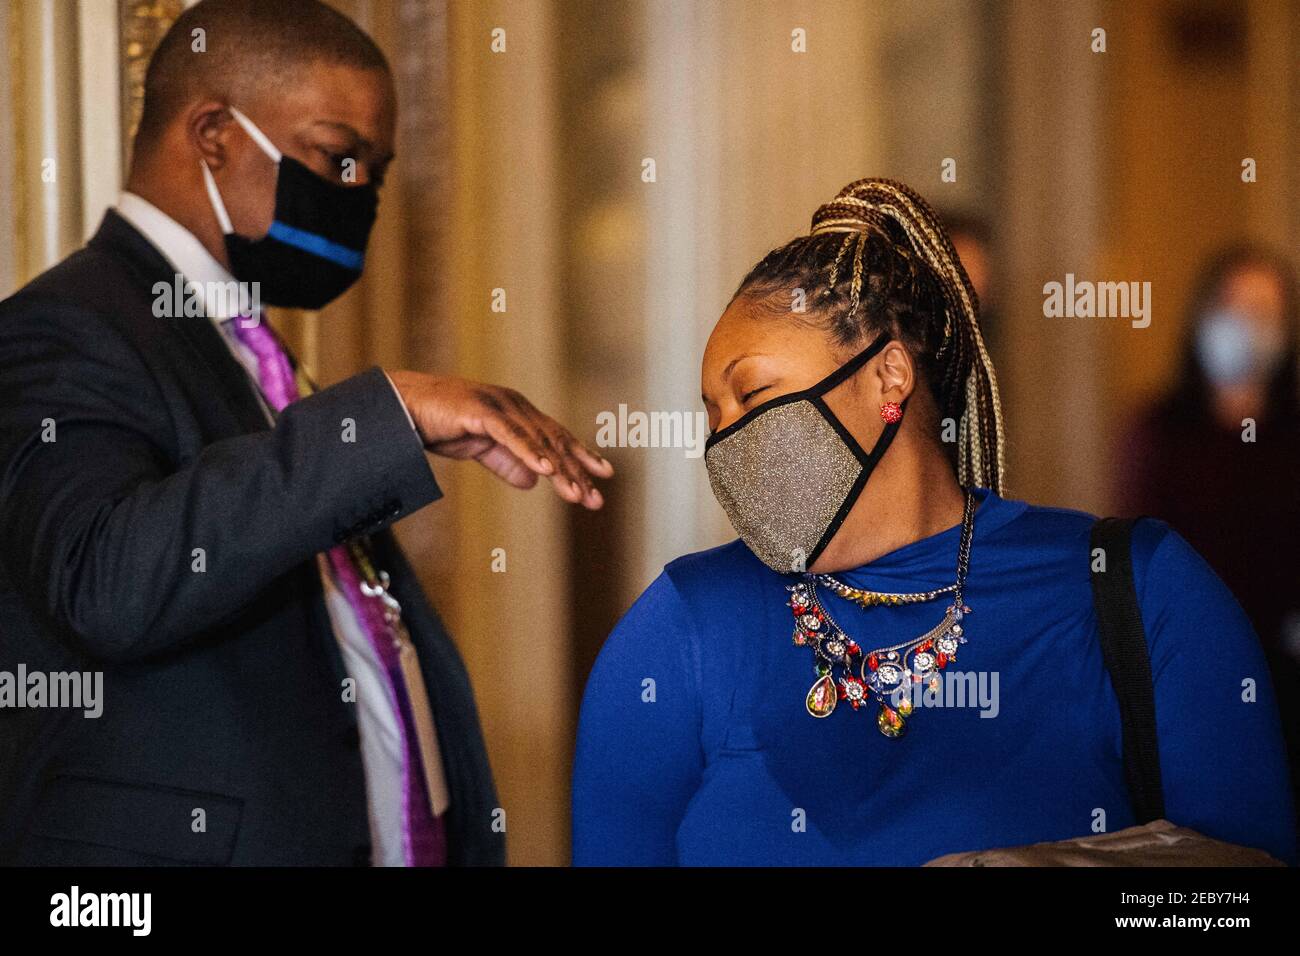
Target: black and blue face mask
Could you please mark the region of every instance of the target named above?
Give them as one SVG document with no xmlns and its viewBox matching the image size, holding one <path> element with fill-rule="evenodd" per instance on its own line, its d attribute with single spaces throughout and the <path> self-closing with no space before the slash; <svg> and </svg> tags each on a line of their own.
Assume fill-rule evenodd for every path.
<svg viewBox="0 0 1300 956">
<path fill-rule="evenodd" d="M 369 235 L 377 214 L 378 192 L 373 183 L 348 187 L 330 182 L 282 152 L 243 114 L 231 106 L 230 112 L 259 147 L 278 165 L 274 219 L 266 235 L 255 240 L 235 233 L 209 168 L 203 164 L 206 187 L 222 231 L 232 274 L 239 282 L 258 283 L 261 301 L 278 306 L 317 310 L 343 293 L 361 276 Z"/>
<path fill-rule="evenodd" d="M 824 396 L 856 373 L 888 344 L 892 336 L 887 332 L 813 387 L 779 396 L 752 409 L 734 423 L 712 435 L 706 443 L 705 458 L 712 489 L 741 538 L 759 559 L 776 571 L 786 573 L 804 571 L 815 562 L 838 531 L 900 427 L 897 421 L 887 424 L 870 451 L 864 450 L 826 403 Z"/>
</svg>

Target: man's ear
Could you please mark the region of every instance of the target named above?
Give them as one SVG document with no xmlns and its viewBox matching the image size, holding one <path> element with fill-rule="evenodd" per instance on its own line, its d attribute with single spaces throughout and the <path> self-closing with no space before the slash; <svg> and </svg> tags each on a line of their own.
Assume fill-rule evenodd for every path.
<svg viewBox="0 0 1300 956">
<path fill-rule="evenodd" d="M 900 342 L 894 340 L 889 342 L 879 355 L 876 362 L 876 375 L 879 385 L 882 401 L 890 401 L 901 402 L 911 395 L 916 383 L 916 369 L 913 359 L 906 347 Z"/>
<path fill-rule="evenodd" d="M 220 101 L 208 100 L 194 105 L 186 115 L 186 131 L 188 140 L 201 157 L 214 172 L 224 167 L 229 160 L 228 149 L 235 122 L 228 108 Z"/>
</svg>

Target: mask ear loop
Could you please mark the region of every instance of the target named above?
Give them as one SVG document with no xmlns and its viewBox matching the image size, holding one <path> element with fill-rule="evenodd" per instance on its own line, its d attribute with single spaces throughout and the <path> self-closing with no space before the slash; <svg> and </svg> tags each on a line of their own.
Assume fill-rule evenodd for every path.
<svg viewBox="0 0 1300 956">
<path fill-rule="evenodd" d="M 833 372 L 805 391 L 811 396 L 821 397 L 855 374 L 871 359 L 881 352 L 893 338 L 888 330 L 881 332 L 872 343 Z"/>
<path fill-rule="evenodd" d="M 892 443 L 901 426 L 902 416 L 896 421 L 887 423 L 869 452 L 865 451 L 830 408 L 825 399 L 826 394 L 843 383 L 863 367 L 867 361 L 881 352 L 892 338 L 888 331 L 883 331 L 872 344 L 812 389 L 809 399 L 835 431 L 861 465 L 861 470 L 837 512 L 806 559 L 807 566 L 811 566 L 820 556 L 835 536 L 860 496 L 876 466 Z M 905 412 L 910 396 L 900 403 L 901 410 Z"/>
<path fill-rule="evenodd" d="M 900 423 L 888 423 L 870 453 L 864 450 L 853 435 L 847 430 L 826 401 L 826 396 L 859 372 L 868 361 L 883 351 L 892 339 L 891 333 L 887 330 L 881 332 L 872 343 L 821 381 L 807 390 L 807 398 L 832 426 L 862 466 L 869 471 L 888 446 Z M 906 409 L 907 399 L 903 399 L 902 407 Z"/>
<path fill-rule="evenodd" d="M 256 125 L 237 108 L 230 106 L 229 111 L 233 117 L 253 140 L 274 163 L 279 164 L 283 154 Z"/>
<path fill-rule="evenodd" d="M 885 424 L 883 431 L 869 452 L 864 452 L 857 441 L 834 415 L 827 417 L 829 410 L 820 396 L 812 400 L 843 440 L 860 464 L 862 468 L 837 512 L 806 559 L 806 565 L 810 566 L 819 558 L 836 534 L 859 498 L 876 466 L 893 441 L 901 425 L 901 420 Z M 901 405 L 905 410 L 908 399 L 904 399 Z"/>
<path fill-rule="evenodd" d="M 233 234 L 233 226 L 218 190 L 213 176 L 205 160 L 200 159 L 201 168 L 203 173 L 206 188 L 210 201 L 223 235 Z"/>
<path fill-rule="evenodd" d="M 228 110 L 236 121 L 267 156 L 278 165 L 282 158 L 282 153 L 258 127 L 239 110 L 229 105 Z M 223 235 L 234 233 L 233 226 L 212 174 L 205 160 L 200 159 L 206 188 L 209 198 Z"/>
</svg>

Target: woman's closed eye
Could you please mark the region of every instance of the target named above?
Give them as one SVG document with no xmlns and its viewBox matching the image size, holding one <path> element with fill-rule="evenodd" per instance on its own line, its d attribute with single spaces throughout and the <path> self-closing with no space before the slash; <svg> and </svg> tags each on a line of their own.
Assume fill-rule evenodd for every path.
<svg viewBox="0 0 1300 956">
<path fill-rule="evenodd" d="M 773 387 L 770 383 L 750 390 L 742 395 L 741 400 L 742 405 L 748 404 L 751 398 L 758 394 L 767 390 Z"/>
</svg>

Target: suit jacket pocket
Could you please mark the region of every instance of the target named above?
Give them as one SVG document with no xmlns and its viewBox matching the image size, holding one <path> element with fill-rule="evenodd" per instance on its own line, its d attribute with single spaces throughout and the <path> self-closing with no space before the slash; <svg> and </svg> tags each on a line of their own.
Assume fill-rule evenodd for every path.
<svg viewBox="0 0 1300 956">
<path fill-rule="evenodd" d="M 232 857 L 244 801 L 218 793 L 128 782 L 80 774 L 60 773 L 51 778 L 35 809 L 32 831 L 35 836 L 121 850 L 130 855 L 145 855 L 179 863 L 203 865 L 227 865 Z"/>
</svg>

